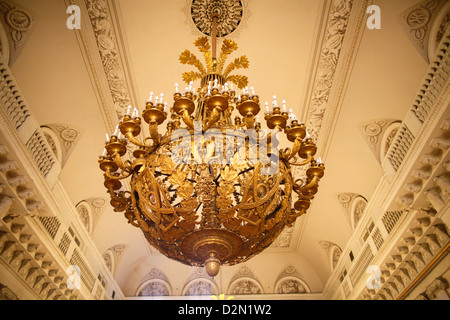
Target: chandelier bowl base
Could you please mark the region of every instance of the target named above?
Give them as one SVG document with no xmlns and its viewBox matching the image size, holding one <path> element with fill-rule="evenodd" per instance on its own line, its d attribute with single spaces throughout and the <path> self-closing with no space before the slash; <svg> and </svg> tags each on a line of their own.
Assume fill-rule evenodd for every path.
<svg viewBox="0 0 450 320">
<path fill-rule="evenodd" d="M 210 276 L 215 276 L 219 270 L 220 265 L 226 265 L 228 261 L 236 257 L 242 249 L 243 243 L 240 237 L 234 233 L 226 230 L 218 229 L 203 229 L 205 230 L 195 231 L 184 238 L 181 243 L 181 250 L 186 257 L 191 260 L 191 264 L 202 266 L 206 267 L 207 271 Z"/>
</svg>

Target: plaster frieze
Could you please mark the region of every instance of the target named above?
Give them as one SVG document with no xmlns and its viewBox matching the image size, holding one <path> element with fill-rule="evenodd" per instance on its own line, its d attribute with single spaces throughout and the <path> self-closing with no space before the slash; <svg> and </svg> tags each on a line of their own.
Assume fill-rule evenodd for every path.
<svg viewBox="0 0 450 320">
<path fill-rule="evenodd" d="M 321 45 L 319 62 L 317 68 L 314 73 L 314 81 L 312 87 L 313 89 L 307 105 L 308 107 L 306 120 L 306 125 L 309 129 L 310 135 L 317 141 L 327 107 L 336 74 L 337 69 L 341 56 L 344 41 L 353 5 L 353 0 L 341 0 L 336 2 L 329 15 L 323 41 Z"/>
</svg>

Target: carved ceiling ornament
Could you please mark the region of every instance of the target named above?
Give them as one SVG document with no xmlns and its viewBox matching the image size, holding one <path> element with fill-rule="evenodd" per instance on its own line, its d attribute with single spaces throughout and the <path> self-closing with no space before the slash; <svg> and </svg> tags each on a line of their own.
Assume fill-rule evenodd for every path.
<svg viewBox="0 0 450 320">
<path fill-rule="evenodd" d="M 361 196 L 359 196 L 352 202 L 351 213 L 351 222 L 353 230 L 355 230 L 359 222 L 364 214 L 366 206 L 368 202 L 366 199 Z"/>
<path fill-rule="evenodd" d="M 309 287 L 307 283 L 303 280 L 301 274 L 297 271 L 295 267 L 288 265 L 278 276 L 275 282 L 274 289 L 274 294 L 298 294 L 307 293 L 311 292 Z"/>
<path fill-rule="evenodd" d="M 171 294 L 169 284 L 162 280 L 156 279 L 154 280 L 150 280 L 146 282 L 142 288 L 138 291 L 137 296 L 170 296 Z"/>
<path fill-rule="evenodd" d="M 353 230 L 355 229 L 365 210 L 365 205 L 366 207 L 368 201 L 362 196 L 358 194 L 354 193 L 342 193 L 337 195 L 337 198 L 344 210 Z"/>
<path fill-rule="evenodd" d="M 300 294 L 309 293 L 310 291 L 306 283 L 300 279 L 295 277 L 285 277 L 278 282 L 275 287 L 275 293 L 278 294 Z"/>
<path fill-rule="evenodd" d="M 240 268 L 238 272 L 232 278 L 228 287 L 228 294 L 233 295 L 248 295 L 263 294 L 264 292 L 263 288 L 260 283 L 248 267 L 244 266 L 244 267 Z"/>
<path fill-rule="evenodd" d="M 112 21 L 111 12 L 107 0 L 85 0 L 85 2 L 91 22 L 105 74 L 108 82 L 110 91 L 115 107 L 116 113 L 119 118 L 125 114 L 127 106 L 132 104 L 126 79 L 115 32 Z"/>
<path fill-rule="evenodd" d="M 227 36 L 236 30 L 240 24 L 243 17 L 243 12 L 244 8 L 241 0 L 214 0 L 210 1 L 206 0 L 192 0 L 191 9 L 191 16 L 194 23 L 201 32 L 206 35 L 211 36 L 212 24 L 212 18 L 216 13 L 219 17 L 217 29 L 217 35 L 219 38 Z"/>
<path fill-rule="evenodd" d="M 217 295 L 219 294 L 219 290 L 216 284 L 213 280 L 206 278 L 197 278 L 188 282 L 183 289 L 182 294 L 184 296 L 206 296 Z"/>
<path fill-rule="evenodd" d="M 163 272 L 156 268 L 152 268 L 150 272 L 143 278 L 142 283 L 139 287 L 136 292 L 136 296 L 168 296 L 172 295 L 172 288 L 168 278 Z"/>
<path fill-rule="evenodd" d="M 18 5 L 12 1 L 6 0 L 0 0 L 0 16 L 6 30 L 7 30 L 9 41 L 10 59 L 9 63 L 11 64 L 17 57 L 20 53 L 20 50 L 27 38 L 27 34 L 33 27 L 34 19 L 30 12 L 24 8 Z"/>
<path fill-rule="evenodd" d="M 0 283 L 0 301 L 8 301 L 19 300 L 17 296 L 11 289 L 6 286 L 5 286 Z"/>
<path fill-rule="evenodd" d="M 289 248 L 290 246 L 293 234 L 294 232 L 295 224 L 291 227 L 286 227 L 272 244 L 270 247 L 273 248 Z"/>
<path fill-rule="evenodd" d="M 76 206 L 80 219 L 87 231 L 90 233 L 92 232 L 92 220 L 93 222 L 92 212 L 91 208 L 88 203 L 83 201 Z"/>
<path fill-rule="evenodd" d="M 239 37 L 240 32 L 246 28 L 247 21 L 251 15 L 249 4 L 250 0 L 237 0 L 239 1 L 229 0 L 222 1 L 215 0 L 211 1 L 207 0 L 185 0 L 186 2 L 183 11 L 186 17 L 186 24 L 191 31 L 193 35 L 197 37 L 206 35 L 211 38 L 212 19 L 213 13 L 217 12 L 219 16 L 218 33 L 217 38 L 228 38 L 232 35 L 235 38 Z"/>
<path fill-rule="evenodd" d="M 102 256 L 104 260 L 107 267 L 111 274 L 114 274 L 115 267 L 115 263 L 113 254 L 109 248 L 108 250 L 104 252 Z"/>
<path fill-rule="evenodd" d="M 427 62 L 429 62 L 429 58 L 428 45 L 430 38 L 436 38 L 437 35 L 431 36 L 432 27 L 440 11 L 446 3 L 446 0 L 423 0 L 403 13 L 401 17 L 402 24 L 410 39 Z M 436 39 L 431 39 L 434 43 Z"/>
<path fill-rule="evenodd" d="M 313 91 L 309 104 L 306 125 L 309 129 L 309 133 L 313 139 L 317 141 L 325 112 L 339 61 L 342 47 L 347 29 L 350 14 L 353 4 L 353 0 L 338 0 L 330 13 L 325 38 L 321 51 L 318 69 L 316 73 L 316 78 L 314 82 Z"/>
<path fill-rule="evenodd" d="M 359 127 L 362 134 L 368 144 L 369 147 L 379 163 L 381 162 L 389 148 L 390 144 L 395 136 L 401 123 L 401 120 L 391 119 L 376 119 L 374 120 L 370 120 L 360 124 Z"/>
<path fill-rule="evenodd" d="M 123 254 L 127 247 L 127 246 L 123 244 L 119 244 L 114 246 L 113 246 L 108 249 L 104 252 L 102 256 L 110 272 L 114 275 L 116 269 L 119 264 Z"/>
<path fill-rule="evenodd" d="M 325 252 L 330 262 L 331 271 L 333 271 L 336 267 L 339 261 L 342 254 L 342 250 L 339 246 L 332 242 L 324 240 L 323 240 L 319 242 L 319 243 L 321 247 Z"/>
<path fill-rule="evenodd" d="M 101 198 L 89 198 L 79 202 L 76 206 L 80 218 L 87 231 L 92 234 L 95 225 L 103 211 L 106 203 L 105 199 Z"/>
<path fill-rule="evenodd" d="M 75 146 L 78 142 L 81 134 L 79 130 L 73 128 L 66 124 L 46 124 L 48 125 L 41 126 L 41 128 L 56 157 L 59 161 L 62 167 L 64 166 L 73 150 Z"/>
</svg>

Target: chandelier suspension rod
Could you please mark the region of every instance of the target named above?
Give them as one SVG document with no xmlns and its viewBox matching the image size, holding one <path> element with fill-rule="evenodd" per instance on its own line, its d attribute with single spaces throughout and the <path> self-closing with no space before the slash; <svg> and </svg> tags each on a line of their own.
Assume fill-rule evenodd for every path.
<svg viewBox="0 0 450 320">
<path fill-rule="evenodd" d="M 212 60 L 214 68 L 214 72 L 215 71 L 217 63 L 217 25 L 219 17 L 218 13 L 216 12 L 215 12 L 212 18 L 212 33 L 211 31 L 212 39 Z"/>
</svg>

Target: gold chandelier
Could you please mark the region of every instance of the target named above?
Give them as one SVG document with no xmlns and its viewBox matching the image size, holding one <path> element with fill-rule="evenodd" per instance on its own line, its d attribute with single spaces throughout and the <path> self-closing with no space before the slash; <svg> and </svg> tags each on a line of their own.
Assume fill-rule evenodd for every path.
<svg viewBox="0 0 450 320">
<path fill-rule="evenodd" d="M 154 98 L 152 93 L 141 115 L 137 107 L 122 117 L 112 137 L 108 136 L 104 153 L 98 161 L 105 178 L 104 185 L 111 198 L 111 204 L 116 212 L 123 212 L 129 223 L 141 229 L 149 243 L 167 257 L 191 266 L 204 266 L 211 277 L 218 275 L 220 265 L 233 265 L 247 260 L 269 247 L 286 226 L 292 226 L 298 217 L 305 214 L 318 189 L 318 183 L 324 174 L 324 164 L 314 158 L 317 150 L 304 124 L 300 123 L 292 112 L 287 112 L 285 100 L 280 107 L 275 96 L 271 110 L 267 102 L 264 117 L 268 129 L 263 129 L 259 119 L 261 109 L 258 95 L 248 85 L 248 77 L 230 74 L 236 69 L 249 68 L 249 60 L 244 56 L 236 59 L 225 68 L 226 58 L 238 48 L 234 41 L 224 40 L 219 56 L 216 56 L 217 14 L 212 17 L 212 49 L 207 37 L 200 38 L 193 43 L 204 54 L 206 68 L 188 49 L 181 54 L 179 62 L 197 67 L 198 72 L 185 72 L 182 78 L 188 85 L 183 92 L 176 86 L 170 111 L 163 95 Z M 283 132 L 293 147 L 280 150 L 278 135 Z M 305 176 L 294 177 L 291 169 L 296 166 L 305 168 Z M 160 135 L 159 130 L 167 119 L 166 132 Z M 200 89 L 194 90 L 193 83 L 201 79 Z M 122 180 L 129 181 L 130 191 L 125 190 Z M 234 85 L 243 91 L 240 95 L 235 92 Z M 137 147 L 132 153 L 127 150 L 130 145 Z M 144 134 L 146 126 L 149 134 Z"/>
</svg>

